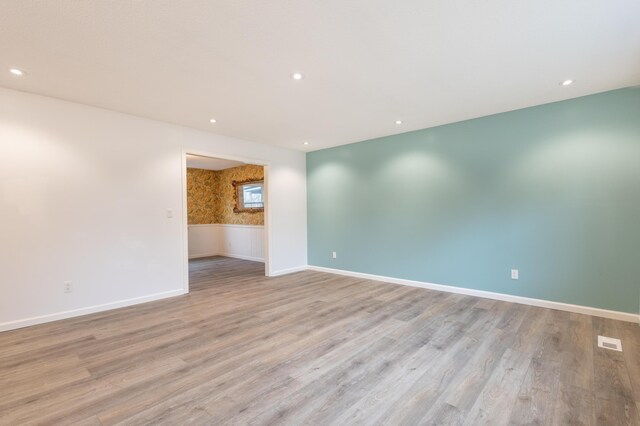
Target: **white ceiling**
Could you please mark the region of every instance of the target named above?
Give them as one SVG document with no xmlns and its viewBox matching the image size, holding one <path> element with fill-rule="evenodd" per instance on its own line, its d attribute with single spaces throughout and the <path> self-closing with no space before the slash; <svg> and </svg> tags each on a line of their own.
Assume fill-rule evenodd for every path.
<svg viewBox="0 0 640 426">
<path fill-rule="evenodd" d="M 313 150 L 585 95 L 640 84 L 640 0 L 401 0 L 111 0 L 58 1 L 52 0 L 1 0 L 0 5 L 0 85 L 174 123 L 249 140 L 303 150 Z M 11 67 L 21 68 L 29 74 L 21 78 L 6 72 Z M 564 88 L 557 83 L 571 77 L 576 83 Z M 299 82 L 289 77 L 297 70 L 305 75 Z"/>
<path fill-rule="evenodd" d="M 188 154 L 187 157 L 187 167 L 192 168 L 211 170 L 222 170 L 243 165 L 244 163 L 236 161 L 223 159 L 199 156 Z"/>
</svg>

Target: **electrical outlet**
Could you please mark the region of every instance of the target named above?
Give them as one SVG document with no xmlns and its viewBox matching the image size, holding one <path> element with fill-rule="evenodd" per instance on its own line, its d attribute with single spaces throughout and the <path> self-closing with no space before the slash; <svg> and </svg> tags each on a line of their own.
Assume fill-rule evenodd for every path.
<svg viewBox="0 0 640 426">
<path fill-rule="evenodd" d="M 64 281 L 63 286 L 64 293 L 70 293 L 73 291 L 72 282 L 73 281 Z"/>
<path fill-rule="evenodd" d="M 332 254 L 332 258 L 335 259 L 337 258 L 337 252 L 333 251 Z"/>
<path fill-rule="evenodd" d="M 519 270 L 517 269 L 511 269 L 511 279 L 514 280 L 518 280 L 519 278 Z"/>
</svg>

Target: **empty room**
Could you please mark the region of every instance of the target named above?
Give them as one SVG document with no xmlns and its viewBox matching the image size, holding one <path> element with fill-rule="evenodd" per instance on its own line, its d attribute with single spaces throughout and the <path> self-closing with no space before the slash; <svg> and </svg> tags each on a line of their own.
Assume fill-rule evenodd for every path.
<svg viewBox="0 0 640 426">
<path fill-rule="evenodd" d="M 1 0 L 0 5 L 0 387 L 0 425 L 640 425 L 640 2 L 633 0 L 449 1 L 291 0 Z"/>
</svg>

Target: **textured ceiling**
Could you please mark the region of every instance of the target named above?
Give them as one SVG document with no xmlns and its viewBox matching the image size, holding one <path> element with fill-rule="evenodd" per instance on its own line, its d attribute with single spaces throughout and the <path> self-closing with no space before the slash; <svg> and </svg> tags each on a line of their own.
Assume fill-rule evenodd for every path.
<svg viewBox="0 0 640 426">
<path fill-rule="evenodd" d="M 46 95 L 264 143 L 304 150 L 318 149 L 585 95 L 640 84 L 640 2 L 636 0 L 436 0 L 269 0 L 83 0 L 1 0 L 0 5 L 0 86 Z M 6 72 L 9 67 L 23 68 L 29 75 L 18 78 Z M 570 77 L 577 83 L 564 88 L 557 83 Z M 289 78 L 297 70 L 305 75 L 299 82 Z"/>
</svg>

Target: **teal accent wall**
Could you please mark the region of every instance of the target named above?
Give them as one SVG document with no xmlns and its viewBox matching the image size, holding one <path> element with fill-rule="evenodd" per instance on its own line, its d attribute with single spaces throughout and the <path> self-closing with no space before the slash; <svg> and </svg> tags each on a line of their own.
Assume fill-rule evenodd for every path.
<svg viewBox="0 0 640 426">
<path fill-rule="evenodd" d="M 640 301 L 640 88 L 629 88 L 308 153 L 307 157 L 308 229 L 308 257 L 311 265 L 456 286 L 634 313 L 638 313 Z M 520 280 L 510 280 L 510 268 L 520 269 Z M 337 251 L 337 259 L 332 259 L 331 251 Z"/>
</svg>

